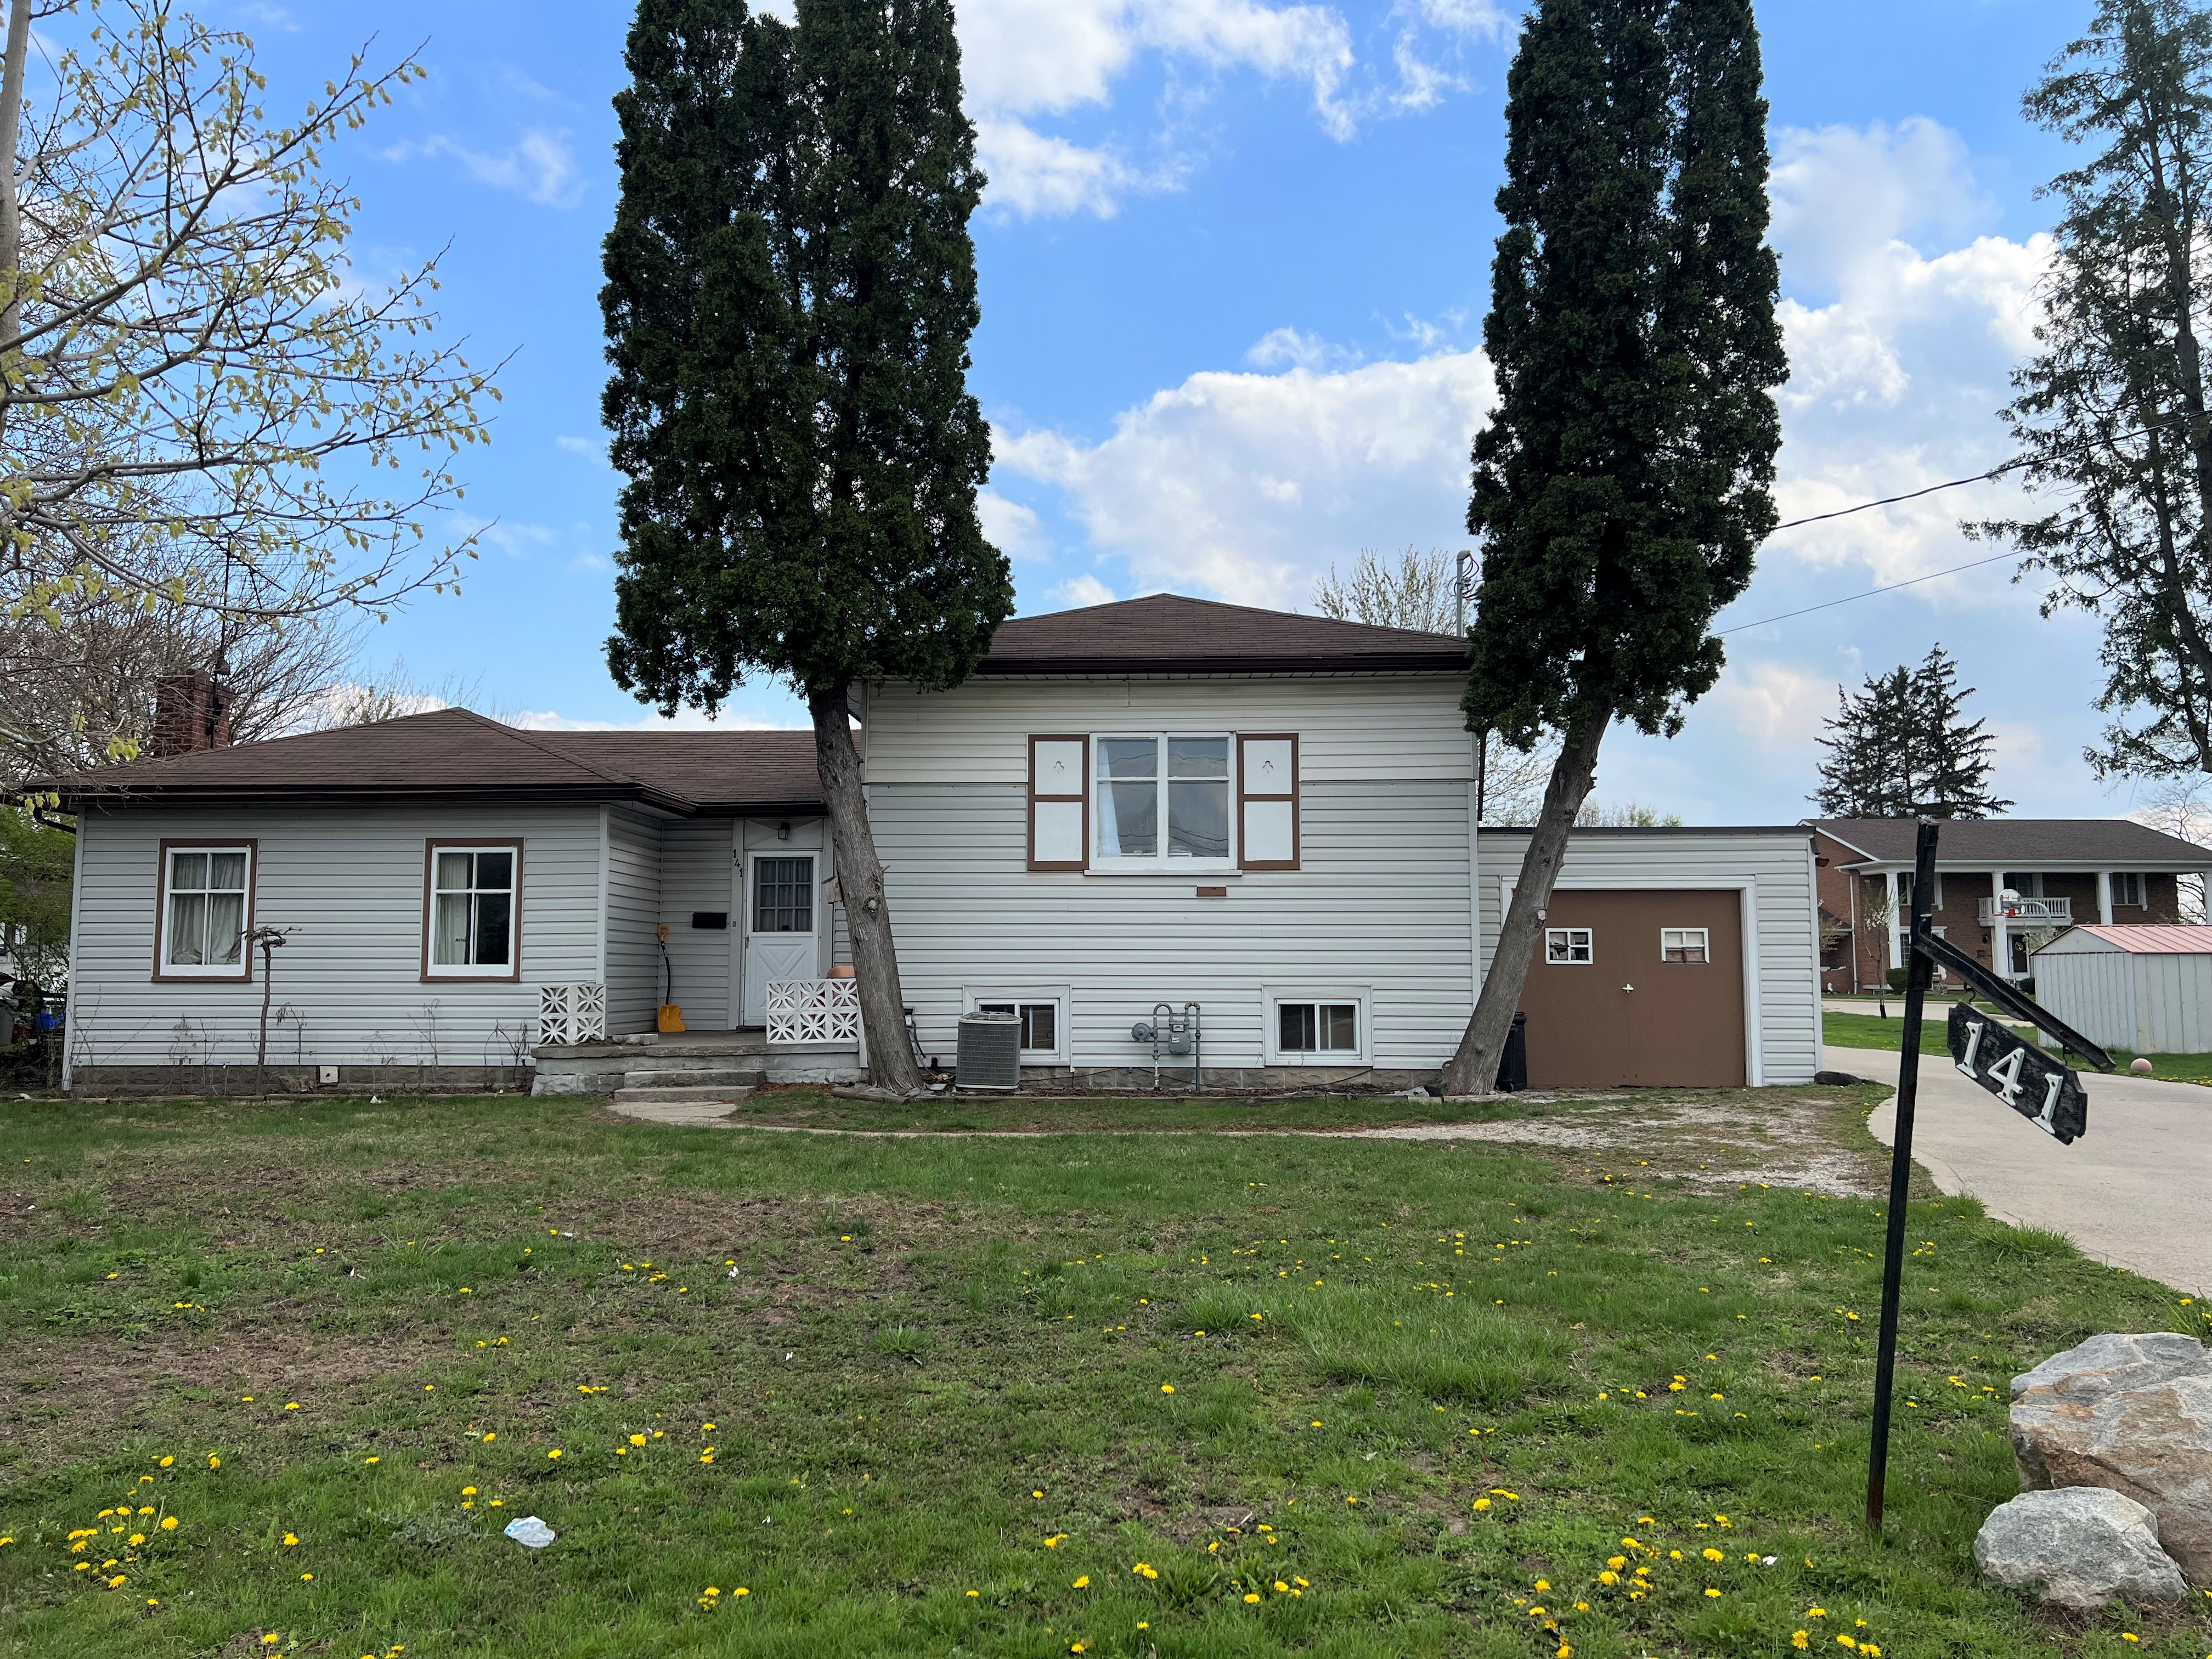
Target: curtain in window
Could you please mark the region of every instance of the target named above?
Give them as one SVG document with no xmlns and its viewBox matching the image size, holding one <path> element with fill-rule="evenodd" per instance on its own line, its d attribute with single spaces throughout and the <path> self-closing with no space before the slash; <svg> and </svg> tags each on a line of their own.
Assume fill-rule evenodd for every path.
<svg viewBox="0 0 2212 1659">
<path fill-rule="evenodd" d="M 171 854 L 166 962 L 173 966 L 238 966 L 242 963 L 247 857 L 243 850 L 222 852 L 175 852 Z"/>
<path fill-rule="evenodd" d="M 1158 744 L 1156 738 L 1103 738 L 1099 743 L 1099 855 L 1105 858 L 1155 857 L 1158 849 Z"/>
</svg>

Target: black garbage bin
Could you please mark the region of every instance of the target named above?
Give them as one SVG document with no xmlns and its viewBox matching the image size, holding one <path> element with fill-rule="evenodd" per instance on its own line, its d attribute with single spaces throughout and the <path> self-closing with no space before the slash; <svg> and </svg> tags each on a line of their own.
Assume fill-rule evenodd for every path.
<svg viewBox="0 0 2212 1659">
<path fill-rule="evenodd" d="M 1526 1012 L 1516 1011 L 1513 1017 L 1510 1030 L 1502 1054 L 1496 1086 L 1500 1091 L 1518 1092 L 1528 1088 L 1526 1047 Z"/>
</svg>

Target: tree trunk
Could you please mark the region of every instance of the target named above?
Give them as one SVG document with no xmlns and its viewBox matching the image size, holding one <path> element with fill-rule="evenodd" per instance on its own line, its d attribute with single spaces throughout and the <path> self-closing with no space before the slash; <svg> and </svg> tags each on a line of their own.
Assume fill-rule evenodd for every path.
<svg viewBox="0 0 2212 1659">
<path fill-rule="evenodd" d="M 1494 1093 L 1498 1069 L 1540 927 L 1564 858 L 1570 831 L 1592 787 L 1599 749 L 1611 718 L 1610 708 L 1591 709 L 1581 731 L 1563 745 L 1554 766 L 1486 976 L 1468 1026 L 1443 1073 L 1442 1087 L 1446 1097 Z"/>
<path fill-rule="evenodd" d="M 872 1076 L 877 1085 L 904 1093 L 918 1087 L 921 1080 L 908 1038 L 883 867 L 876 853 L 865 797 L 860 760 L 853 741 L 846 686 L 809 694 L 819 772 L 832 832 L 836 875 L 851 937 L 854 963 Z"/>
<path fill-rule="evenodd" d="M 22 300 L 21 205 L 17 177 L 21 115 L 32 8 L 31 0 L 11 0 L 7 33 L 4 67 L 0 67 L 0 281 L 7 283 L 7 297 L 0 307 L 0 359 L 14 354 L 21 335 Z M 4 425 L 12 389 L 13 375 L 0 374 L 0 425 Z"/>
</svg>

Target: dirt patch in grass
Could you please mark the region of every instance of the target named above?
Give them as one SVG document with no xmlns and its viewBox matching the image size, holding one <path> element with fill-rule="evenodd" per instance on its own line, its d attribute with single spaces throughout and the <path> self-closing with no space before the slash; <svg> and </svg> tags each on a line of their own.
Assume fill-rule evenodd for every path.
<svg viewBox="0 0 2212 1659">
<path fill-rule="evenodd" d="M 300 1332 L 233 1329 L 204 1341 L 129 1340 L 107 1335 L 33 1339 L 17 1347 L 0 1386 L 0 1443 L 19 1473 L 114 1448 L 117 1441 L 150 1430 L 163 1395 L 211 1396 L 227 1405 L 254 1395 L 253 1410 L 282 1413 L 288 1401 L 301 1400 L 301 1411 L 289 1414 L 289 1427 L 326 1417 L 429 1360 L 449 1356 L 447 1341 L 397 1335 L 381 1340 L 318 1339 Z"/>
<path fill-rule="evenodd" d="M 1419 1125 L 1344 1132 L 1357 1138 L 1502 1143 L 1576 1154 L 1570 1173 L 1582 1182 L 1615 1185 L 1664 1181 L 1694 1189 L 1726 1190 L 1751 1186 L 1781 1188 L 1841 1197 L 1878 1197 L 1887 1191 L 1887 1155 L 1863 1130 L 1868 1091 L 1811 1088 L 1802 1090 L 1629 1092 L 1548 1098 L 1540 1115 L 1490 1123 Z"/>
</svg>

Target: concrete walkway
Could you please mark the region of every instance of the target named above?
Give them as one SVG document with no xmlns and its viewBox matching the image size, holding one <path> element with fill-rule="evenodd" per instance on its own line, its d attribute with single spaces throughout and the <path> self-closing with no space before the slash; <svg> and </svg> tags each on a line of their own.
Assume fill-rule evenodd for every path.
<svg viewBox="0 0 2212 1659">
<path fill-rule="evenodd" d="M 2092 1257 L 2200 1296 L 2212 1296 L 2212 1088 L 2142 1078 L 2081 1073 L 2088 1103 L 2088 1133 L 2063 1147 L 1962 1076 L 1946 1055 L 1922 1056 L 1913 1152 L 1944 1193 L 1970 1193 L 2000 1220 L 2063 1234 Z M 1899 1054 L 1881 1050 L 1828 1047 L 1823 1050 L 1826 1067 L 1894 1085 Z M 1869 1127 L 1884 1146 L 1894 1142 L 1894 1097 L 1875 1109 Z"/>
</svg>

